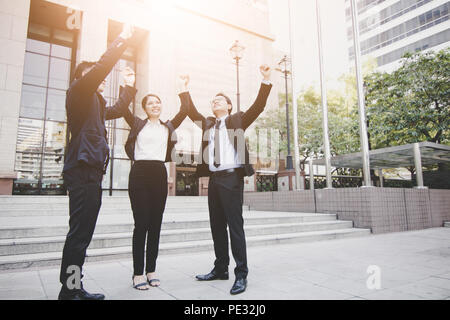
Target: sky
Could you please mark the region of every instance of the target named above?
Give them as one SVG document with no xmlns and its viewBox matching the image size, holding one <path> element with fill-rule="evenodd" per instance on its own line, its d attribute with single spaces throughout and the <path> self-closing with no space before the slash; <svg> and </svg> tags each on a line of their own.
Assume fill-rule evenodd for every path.
<svg viewBox="0 0 450 320">
<path fill-rule="evenodd" d="M 295 20 L 293 24 L 294 48 L 294 68 L 295 76 L 300 86 L 297 90 L 310 85 L 316 85 L 319 89 L 320 81 L 317 32 L 315 0 L 291 0 L 291 8 L 294 12 Z M 324 69 L 327 87 L 329 89 L 337 89 L 341 86 L 337 79 L 341 74 L 348 72 L 349 68 L 345 18 L 345 0 L 318 0 L 320 5 L 322 25 Z M 269 6 L 270 22 L 271 32 L 276 39 L 274 48 L 290 53 L 288 0 L 268 0 Z"/>
</svg>

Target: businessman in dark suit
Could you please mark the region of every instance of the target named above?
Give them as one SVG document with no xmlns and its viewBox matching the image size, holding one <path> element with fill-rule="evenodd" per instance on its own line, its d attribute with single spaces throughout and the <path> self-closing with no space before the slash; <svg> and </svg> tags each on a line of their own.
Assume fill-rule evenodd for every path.
<svg viewBox="0 0 450 320">
<path fill-rule="evenodd" d="M 62 287 L 57 299 L 64 300 L 102 300 L 106 297 L 101 294 L 91 294 L 84 290 L 81 282 L 83 266 L 87 250 L 92 238 L 101 204 L 102 190 L 102 179 L 109 161 L 109 151 L 105 121 L 122 117 L 137 92 L 134 87 L 135 75 L 131 69 L 127 69 L 123 75 L 126 86 L 122 88 L 118 102 L 113 107 L 106 107 L 106 101 L 101 94 L 105 86 L 105 79 L 124 52 L 134 31 L 131 26 L 125 26 L 121 34 L 111 45 L 98 62 L 83 62 L 76 68 L 74 79 L 67 92 L 66 105 L 68 128 L 70 135 L 63 171 L 64 182 L 69 192 L 69 209 L 70 213 L 69 228 L 63 251 L 60 275 L 60 280 Z"/>
<path fill-rule="evenodd" d="M 215 257 L 214 268 L 209 274 L 196 276 L 198 281 L 225 280 L 229 278 L 228 271 L 229 257 L 227 225 L 229 229 L 232 253 L 236 263 L 235 274 L 236 278 L 230 293 L 234 295 L 244 292 L 247 286 L 247 277 L 248 273 L 243 214 L 242 210 L 243 202 L 244 176 L 252 176 L 255 172 L 249 161 L 249 154 L 245 141 L 244 132 L 257 118 L 264 110 L 272 86 L 270 82 L 271 69 L 266 64 L 259 68 L 264 79 L 261 85 L 258 96 L 253 104 L 247 111 L 232 114 L 232 102 L 224 93 L 217 94 L 211 102 L 211 107 L 214 117 L 205 118 L 196 109 L 189 95 L 189 101 L 188 116 L 203 130 L 203 139 L 200 154 L 201 159 L 198 159 L 197 174 L 200 177 L 210 176 L 208 188 L 208 197 L 210 224 L 214 245 Z M 189 81 L 187 75 L 185 81 Z"/>
</svg>

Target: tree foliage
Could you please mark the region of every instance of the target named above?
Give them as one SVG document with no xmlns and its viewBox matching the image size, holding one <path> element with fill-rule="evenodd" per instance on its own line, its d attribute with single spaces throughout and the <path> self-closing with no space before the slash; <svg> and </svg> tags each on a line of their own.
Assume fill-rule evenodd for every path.
<svg viewBox="0 0 450 320">
<path fill-rule="evenodd" d="M 411 54 L 406 54 L 401 67 L 391 73 L 372 73 L 365 78 L 367 116 L 372 146 L 376 148 L 426 141 L 446 144 L 450 143 L 450 50 L 446 49 L 436 53 L 432 52 Z"/>
<path fill-rule="evenodd" d="M 411 54 L 405 54 L 401 67 L 391 73 L 373 72 L 376 66 L 374 60 L 369 60 L 363 68 L 366 108 L 366 114 L 368 122 L 368 131 L 371 149 L 374 149 L 417 142 L 426 141 L 448 144 L 450 140 L 450 112 L 449 108 L 450 86 L 450 50 L 446 49 L 436 53 L 432 52 Z M 360 151 L 356 79 L 354 74 L 341 75 L 340 80 L 344 85 L 344 91 L 331 90 L 327 91 L 330 144 L 332 156 Z M 302 162 L 311 157 L 316 158 L 324 154 L 323 141 L 321 95 L 312 86 L 301 92 L 297 99 L 298 105 L 298 138 L 301 158 Z M 266 112 L 257 122 L 257 128 L 278 128 L 281 138 L 280 153 L 286 154 L 287 148 L 286 115 L 285 106 L 286 94 L 279 94 L 280 108 Z M 289 111 L 291 124 L 293 119 L 292 106 L 292 97 L 289 96 Z M 291 125 L 291 154 L 293 154 L 293 129 Z"/>
</svg>

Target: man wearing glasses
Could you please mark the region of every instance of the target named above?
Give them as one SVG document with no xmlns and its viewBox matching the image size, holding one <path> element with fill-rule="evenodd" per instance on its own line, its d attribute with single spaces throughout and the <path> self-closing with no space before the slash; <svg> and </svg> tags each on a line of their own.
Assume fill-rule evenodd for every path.
<svg viewBox="0 0 450 320">
<path fill-rule="evenodd" d="M 208 188 L 208 199 L 210 222 L 216 260 L 213 269 L 209 274 L 196 276 L 198 281 L 228 280 L 229 276 L 228 272 L 229 258 L 227 225 L 229 227 L 232 253 L 236 263 L 235 273 L 236 279 L 230 293 L 234 295 L 246 291 L 248 270 L 243 215 L 242 209 L 243 205 L 244 176 L 252 176 L 255 172 L 249 161 L 249 155 L 245 141 L 244 132 L 257 118 L 263 112 L 272 86 L 270 82 L 271 68 L 263 64 L 260 68 L 263 79 L 258 96 L 252 106 L 245 112 L 232 113 L 232 102 L 224 93 L 217 94 L 211 102 L 211 107 L 214 117 L 205 118 L 196 109 L 189 95 L 189 102 L 188 115 L 192 121 L 198 125 L 203 131 L 203 138 L 197 172 L 198 177 L 210 177 Z M 189 81 L 189 77 L 185 76 L 186 85 Z"/>
</svg>

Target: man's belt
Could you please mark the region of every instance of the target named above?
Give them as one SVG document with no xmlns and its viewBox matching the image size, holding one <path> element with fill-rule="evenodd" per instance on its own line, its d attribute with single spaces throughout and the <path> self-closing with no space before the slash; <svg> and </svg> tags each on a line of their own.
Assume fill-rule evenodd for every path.
<svg viewBox="0 0 450 320">
<path fill-rule="evenodd" d="M 214 176 L 224 176 L 231 173 L 235 173 L 234 172 L 238 173 L 241 168 L 234 168 L 225 170 L 217 171 L 213 171 L 212 174 Z"/>
</svg>

